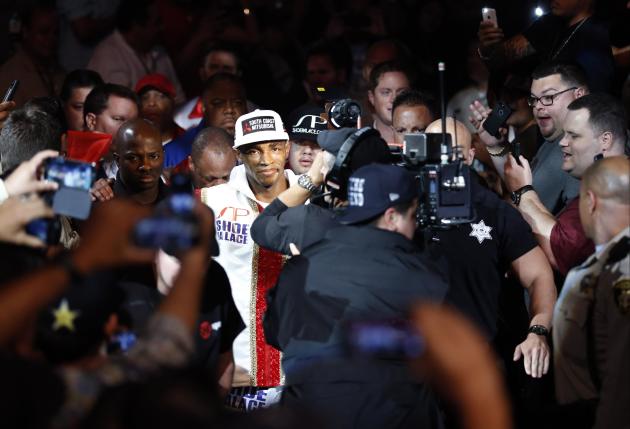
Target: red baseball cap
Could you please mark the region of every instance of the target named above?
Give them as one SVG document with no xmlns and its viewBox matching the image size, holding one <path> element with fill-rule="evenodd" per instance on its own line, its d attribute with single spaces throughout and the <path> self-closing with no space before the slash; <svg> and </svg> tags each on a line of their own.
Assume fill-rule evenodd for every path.
<svg viewBox="0 0 630 429">
<path fill-rule="evenodd" d="M 175 88 L 172 82 L 165 76 L 161 74 L 157 73 L 152 74 L 148 74 L 143 77 L 136 83 L 135 90 L 136 93 L 139 94 L 146 89 L 155 89 L 175 99 L 176 93 Z"/>
</svg>

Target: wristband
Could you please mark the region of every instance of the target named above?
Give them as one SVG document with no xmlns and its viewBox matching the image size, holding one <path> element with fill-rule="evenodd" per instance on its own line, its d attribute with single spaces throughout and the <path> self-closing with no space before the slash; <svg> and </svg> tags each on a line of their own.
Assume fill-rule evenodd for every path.
<svg viewBox="0 0 630 429">
<path fill-rule="evenodd" d="M 537 335 L 544 336 L 546 336 L 545 337 L 549 335 L 549 331 L 548 330 L 545 326 L 541 325 L 533 325 L 528 329 L 528 333 L 533 333 Z"/>
<path fill-rule="evenodd" d="M 523 194 L 529 191 L 534 191 L 534 187 L 531 185 L 526 185 L 509 194 L 511 195 L 510 196 L 514 205 L 518 207 L 519 203 L 520 205 L 521 198 Z"/>
</svg>

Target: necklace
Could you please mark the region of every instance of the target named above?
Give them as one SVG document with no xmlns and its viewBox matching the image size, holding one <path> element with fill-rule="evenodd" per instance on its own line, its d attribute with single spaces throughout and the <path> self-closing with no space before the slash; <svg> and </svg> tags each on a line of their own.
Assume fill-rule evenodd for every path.
<svg viewBox="0 0 630 429">
<path fill-rule="evenodd" d="M 557 56 L 564 48 L 574 35 L 579 29 L 589 18 L 588 16 L 581 21 L 564 41 L 560 47 L 556 50 L 555 51 L 551 57 L 551 60 L 554 60 Z"/>
</svg>

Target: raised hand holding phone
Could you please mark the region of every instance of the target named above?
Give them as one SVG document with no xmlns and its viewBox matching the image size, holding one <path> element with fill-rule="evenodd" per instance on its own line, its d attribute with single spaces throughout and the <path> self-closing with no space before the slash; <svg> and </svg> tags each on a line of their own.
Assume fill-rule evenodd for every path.
<svg viewBox="0 0 630 429">
<path fill-rule="evenodd" d="M 19 80 L 14 80 L 9 86 L 3 97 L 2 102 L 0 102 L 0 130 L 11 111 L 16 107 L 15 102 L 12 101 L 14 97 L 16 91 L 19 84 Z"/>
<path fill-rule="evenodd" d="M 12 101 L 19 86 L 19 80 L 13 80 L 6 91 L 3 97 L 2 102 L 3 103 L 8 101 Z"/>
<path fill-rule="evenodd" d="M 483 21 L 490 22 L 492 23 L 495 28 L 498 28 L 498 23 L 497 19 L 496 10 L 492 8 L 482 8 L 482 17 Z"/>
</svg>

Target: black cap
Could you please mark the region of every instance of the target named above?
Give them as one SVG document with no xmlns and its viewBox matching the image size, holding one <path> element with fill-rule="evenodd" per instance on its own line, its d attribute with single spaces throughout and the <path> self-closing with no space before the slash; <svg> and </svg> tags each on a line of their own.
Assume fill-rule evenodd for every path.
<svg viewBox="0 0 630 429">
<path fill-rule="evenodd" d="M 290 114 L 287 122 L 289 138 L 293 140 L 310 140 L 316 142 L 320 132 L 327 130 L 327 123 L 326 119 L 322 118 L 320 114 L 324 113 L 322 107 L 312 106 L 304 106 L 297 109 Z"/>
<path fill-rule="evenodd" d="M 418 196 L 414 176 L 402 167 L 384 164 L 372 164 L 359 168 L 350 178 L 348 184 L 348 206 L 338 220 L 344 224 L 356 224 L 374 218 L 382 214 L 390 207 L 408 202 Z"/>
</svg>

